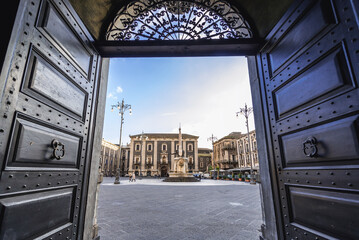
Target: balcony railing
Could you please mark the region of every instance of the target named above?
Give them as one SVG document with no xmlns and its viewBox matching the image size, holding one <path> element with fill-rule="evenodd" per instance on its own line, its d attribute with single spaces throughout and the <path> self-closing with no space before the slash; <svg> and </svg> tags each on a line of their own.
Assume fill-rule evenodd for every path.
<svg viewBox="0 0 359 240">
<path fill-rule="evenodd" d="M 234 150 L 237 148 L 233 145 L 229 144 L 225 144 L 222 148 L 224 150 Z"/>
</svg>

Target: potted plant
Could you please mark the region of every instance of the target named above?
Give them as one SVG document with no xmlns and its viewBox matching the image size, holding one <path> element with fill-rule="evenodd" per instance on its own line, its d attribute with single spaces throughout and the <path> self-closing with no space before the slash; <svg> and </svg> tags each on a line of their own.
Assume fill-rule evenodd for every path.
<svg viewBox="0 0 359 240">
<path fill-rule="evenodd" d="M 240 173 L 238 176 L 239 177 L 238 180 L 241 181 L 242 181 L 242 177 Z"/>
<path fill-rule="evenodd" d="M 250 179 L 247 177 L 246 176 L 245 182 L 250 182 Z"/>
<path fill-rule="evenodd" d="M 232 173 L 232 181 L 234 181 L 235 180 L 234 173 Z"/>
<path fill-rule="evenodd" d="M 221 179 L 220 178 L 219 173 L 219 168 L 220 170 L 219 166 L 216 167 L 217 173 L 217 180 Z"/>
</svg>

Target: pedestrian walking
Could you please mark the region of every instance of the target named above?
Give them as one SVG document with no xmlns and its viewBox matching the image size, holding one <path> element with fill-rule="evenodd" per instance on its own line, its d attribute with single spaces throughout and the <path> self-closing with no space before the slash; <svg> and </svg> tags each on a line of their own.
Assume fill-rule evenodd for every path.
<svg viewBox="0 0 359 240">
<path fill-rule="evenodd" d="M 132 177 L 132 181 L 136 182 L 136 174 L 134 173 Z"/>
<path fill-rule="evenodd" d="M 129 182 L 132 182 L 132 174 L 130 174 L 129 177 Z"/>
</svg>

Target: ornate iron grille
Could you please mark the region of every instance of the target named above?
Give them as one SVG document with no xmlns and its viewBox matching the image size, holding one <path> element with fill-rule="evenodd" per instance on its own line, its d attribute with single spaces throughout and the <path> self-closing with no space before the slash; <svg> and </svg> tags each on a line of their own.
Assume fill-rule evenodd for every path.
<svg viewBox="0 0 359 240">
<path fill-rule="evenodd" d="M 106 34 L 106 40 L 128 41 L 133 40 L 186 40 L 209 39 L 229 39 L 252 38 L 253 34 L 248 24 L 236 8 L 225 1 L 219 0 L 170 1 L 162 0 L 136 0 L 121 8 L 110 25 Z"/>
</svg>

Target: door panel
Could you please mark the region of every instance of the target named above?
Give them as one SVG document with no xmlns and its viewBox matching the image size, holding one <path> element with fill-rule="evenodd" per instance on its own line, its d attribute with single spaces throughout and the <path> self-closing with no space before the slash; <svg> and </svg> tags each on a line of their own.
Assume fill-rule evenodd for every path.
<svg viewBox="0 0 359 240">
<path fill-rule="evenodd" d="M 63 73 L 58 69 L 52 66 L 52 62 L 36 53 L 33 47 L 29 58 L 29 62 L 26 71 L 26 77 L 22 91 L 35 98 L 57 108 L 61 108 L 69 114 L 73 114 L 76 117 L 82 120 L 84 113 L 87 95 L 88 95 L 86 91 L 84 91 L 72 81 L 70 77 Z M 51 82 L 47 80 L 51 78 Z"/>
<path fill-rule="evenodd" d="M 350 71 L 345 56 L 345 52 L 341 45 L 340 45 L 323 58 L 318 60 L 315 64 L 311 66 L 299 75 L 287 81 L 283 87 L 281 84 L 280 88 L 273 91 L 277 109 L 276 110 L 278 117 L 282 117 L 289 113 L 295 112 L 301 110 L 303 107 L 314 104 L 326 98 L 332 96 L 334 91 L 338 92 L 342 92 L 351 88 L 353 83 L 351 77 Z M 289 97 L 292 101 L 287 101 Z"/>
<path fill-rule="evenodd" d="M 315 1 L 303 0 L 282 19 L 271 34 L 266 45 L 258 56 L 263 82 L 262 97 L 267 106 L 269 140 L 274 148 L 271 153 L 274 169 L 274 176 L 276 196 L 277 221 L 281 230 L 280 236 L 285 239 L 325 239 L 330 238 L 359 239 L 358 223 L 356 219 L 359 209 L 358 201 L 359 179 L 359 132 L 358 119 L 359 105 L 358 78 L 359 74 L 358 61 L 358 47 L 359 32 L 354 8 L 350 1 L 333 1 L 327 0 Z"/>
<path fill-rule="evenodd" d="M 93 100 L 98 86 L 99 57 L 90 44 L 93 40 L 78 17 L 74 15 L 68 1 L 36 0 L 21 0 L 17 17 L 19 24 L 14 49 L 8 49 L 9 69 L 5 69 L 3 74 L 7 75 L 0 111 L 1 122 L 0 131 L 0 161 L 1 173 L 0 190 L 1 217 L 0 238 L 16 236 L 16 239 L 81 239 L 83 223 L 90 155 L 88 150 L 92 143 L 92 124 L 95 108 Z"/>
<path fill-rule="evenodd" d="M 308 230 L 316 230 L 318 234 L 326 238 L 335 237 L 349 239 L 358 239 L 358 232 L 357 227 L 359 224 L 359 218 L 357 217 L 359 213 L 359 194 L 356 192 L 350 192 L 350 193 L 332 190 L 323 190 L 316 188 L 305 188 L 289 186 L 288 189 L 291 210 L 290 215 L 292 224 L 298 227 Z"/>
<path fill-rule="evenodd" d="M 8 169 L 12 167 L 27 167 L 50 168 L 59 168 L 64 167 L 77 169 L 80 161 L 79 154 L 81 150 L 82 137 L 78 135 L 77 136 L 70 133 L 67 133 L 62 130 L 54 128 L 53 126 L 42 123 L 32 119 L 24 119 L 17 117 L 15 121 L 15 130 L 13 133 L 13 140 L 10 146 L 10 152 L 6 167 Z M 65 153 L 63 153 L 60 147 L 57 151 L 52 144 L 53 140 L 56 140 L 60 142 L 64 145 Z M 55 157 L 60 157 L 63 156 L 60 160 Z"/>
<path fill-rule="evenodd" d="M 330 1 L 322 0 L 320 1 L 314 1 L 311 3 L 309 3 L 305 10 L 297 12 L 302 15 L 300 18 L 287 20 L 289 24 L 295 21 L 297 23 L 290 25 L 289 29 L 280 29 L 281 32 L 287 31 L 287 33 L 282 35 L 280 39 L 269 53 L 271 68 L 272 72 L 274 72 L 291 56 L 295 53 L 300 50 L 300 46 L 305 44 L 331 24 L 335 24 L 336 22 L 335 15 L 331 6 Z M 307 26 L 310 25 L 310 28 Z"/>
<path fill-rule="evenodd" d="M 351 117 L 334 121 L 314 127 L 285 135 L 280 136 L 280 146 L 283 151 L 282 159 L 283 159 L 283 167 L 295 167 L 302 166 L 311 167 L 338 164 L 342 165 L 347 164 L 353 164 L 350 160 L 355 161 L 359 159 L 359 128 L 358 115 Z M 316 136 L 317 139 L 321 139 L 317 143 L 317 153 L 315 157 L 309 159 L 303 152 L 303 144 L 308 136 Z"/>
<path fill-rule="evenodd" d="M 38 235 L 42 235 L 57 228 L 62 229 L 71 225 L 73 202 L 73 195 L 74 189 L 71 188 L 64 189 L 30 194 L 12 197 L 3 198 L 0 200 L 0 204 L 2 211 L 2 216 L 3 216 L 0 229 L 0 239 L 28 239 Z M 57 207 L 61 205 L 61 209 Z"/>
<path fill-rule="evenodd" d="M 82 41 L 86 42 L 86 39 L 79 39 L 80 36 L 73 35 L 73 29 L 71 29 L 61 16 L 59 12 L 55 10 L 54 5 L 47 0 L 41 10 L 42 12 L 40 17 L 38 26 L 39 30 L 49 37 L 53 39 L 70 57 L 81 69 L 86 76 L 89 73 L 91 61 L 91 54 L 86 48 L 83 44 Z M 80 32 L 78 33 L 81 35 L 84 33 Z M 76 26 L 76 23 L 73 25 Z"/>
</svg>

